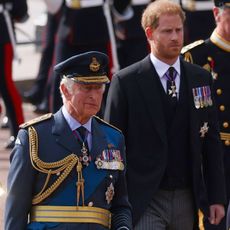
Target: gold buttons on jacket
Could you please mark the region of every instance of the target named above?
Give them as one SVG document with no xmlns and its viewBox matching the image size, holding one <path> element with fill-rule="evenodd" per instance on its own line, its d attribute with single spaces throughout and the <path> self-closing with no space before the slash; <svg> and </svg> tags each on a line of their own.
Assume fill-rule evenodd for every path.
<svg viewBox="0 0 230 230">
<path fill-rule="evenodd" d="M 222 90 L 221 89 L 217 89 L 216 91 L 217 95 L 221 95 L 222 94 Z"/>
<path fill-rule="evenodd" d="M 220 105 L 219 107 L 220 111 L 225 111 L 225 106 L 224 105 Z"/>
<path fill-rule="evenodd" d="M 229 123 L 228 122 L 224 122 L 223 125 L 224 128 L 228 128 L 229 127 Z"/>
<path fill-rule="evenodd" d="M 230 141 L 228 140 L 227 140 L 224 142 L 226 146 L 229 146 L 230 145 Z"/>
</svg>

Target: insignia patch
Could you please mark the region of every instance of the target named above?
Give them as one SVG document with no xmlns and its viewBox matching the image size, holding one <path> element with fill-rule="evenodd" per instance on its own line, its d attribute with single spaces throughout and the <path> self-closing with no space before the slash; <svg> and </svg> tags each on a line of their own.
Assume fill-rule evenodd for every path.
<svg viewBox="0 0 230 230">
<path fill-rule="evenodd" d="M 208 132 L 209 127 L 208 126 L 208 122 L 204 122 L 203 126 L 201 127 L 199 133 L 200 131 L 201 136 L 200 134 L 200 137 L 204 138 L 206 133 Z"/>
<path fill-rule="evenodd" d="M 214 105 L 213 104 L 211 96 L 211 93 L 210 86 L 204 86 L 195 88 L 192 89 L 194 104 L 196 109 L 202 108 L 210 106 Z"/>
<path fill-rule="evenodd" d="M 123 161 L 120 154 L 120 151 L 115 149 L 105 149 L 100 156 L 98 156 L 95 162 L 96 165 L 98 169 L 118 170 L 124 170 L 124 165 L 122 161 Z"/>
<path fill-rule="evenodd" d="M 112 183 L 110 183 L 109 187 L 108 187 L 106 192 L 105 193 L 107 204 L 110 204 L 114 196 L 115 192 L 114 191 L 114 187 Z"/>
<path fill-rule="evenodd" d="M 92 59 L 92 61 L 89 67 L 91 71 L 96 72 L 100 69 L 100 64 L 94 56 Z"/>
</svg>

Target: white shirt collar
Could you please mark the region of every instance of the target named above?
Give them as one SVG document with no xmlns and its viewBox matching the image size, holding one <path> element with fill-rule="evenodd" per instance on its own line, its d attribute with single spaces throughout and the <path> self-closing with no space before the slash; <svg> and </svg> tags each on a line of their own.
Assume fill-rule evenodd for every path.
<svg viewBox="0 0 230 230">
<path fill-rule="evenodd" d="M 163 62 L 156 57 L 151 53 L 150 55 L 150 59 L 155 68 L 157 73 L 160 78 L 162 78 L 167 71 L 170 66 L 170 65 L 167 64 Z M 180 77 L 180 61 L 179 56 L 176 61 L 172 66 L 174 67 L 177 72 L 177 73 Z"/>
<path fill-rule="evenodd" d="M 62 106 L 62 112 L 64 117 L 72 131 L 75 130 L 81 126 L 82 126 L 77 120 L 70 115 L 65 107 L 66 106 Z M 91 129 L 92 119 L 91 117 L 83 126 L 87 129 L 89 133 L 91 133 Z"/>
</svg>

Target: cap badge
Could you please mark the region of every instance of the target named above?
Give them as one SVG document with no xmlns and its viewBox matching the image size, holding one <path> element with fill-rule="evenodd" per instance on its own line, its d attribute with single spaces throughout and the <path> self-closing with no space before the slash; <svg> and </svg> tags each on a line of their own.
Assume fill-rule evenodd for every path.
<svg viewBox="0 0 230 230">
<path fill-rule="evenodd" d="M 92 60 L 91 64 L 89 66 L 91 71 L 96 72 L 100 69 L 100 64 L 94 56 L 92 59 Z"/>
</svg>

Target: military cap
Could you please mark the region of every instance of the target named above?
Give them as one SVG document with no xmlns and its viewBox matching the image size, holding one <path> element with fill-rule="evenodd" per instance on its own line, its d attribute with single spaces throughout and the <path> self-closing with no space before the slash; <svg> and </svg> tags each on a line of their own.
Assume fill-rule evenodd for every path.
<svg viewBox="0 0 230 230">
<path fill-rule="evenodd" d="M 99 52 L 95 51 L 92 51 L 88 52 L 73 56 L 66 60 L 54 66 L 54 71 L 63 77 L 69 78 L 73 80 L 78 83 L 87 84 L 97 84 L 110 83 L 109 79 L 107 75 L 108 63 L 108 57 L 106 54 Z"/>
<path fill-rule="evenodd" d="M 220 7 L 230 7 L 230 0 L 214 0 L 214 2 L 215 6 Z"/>
</svg>

